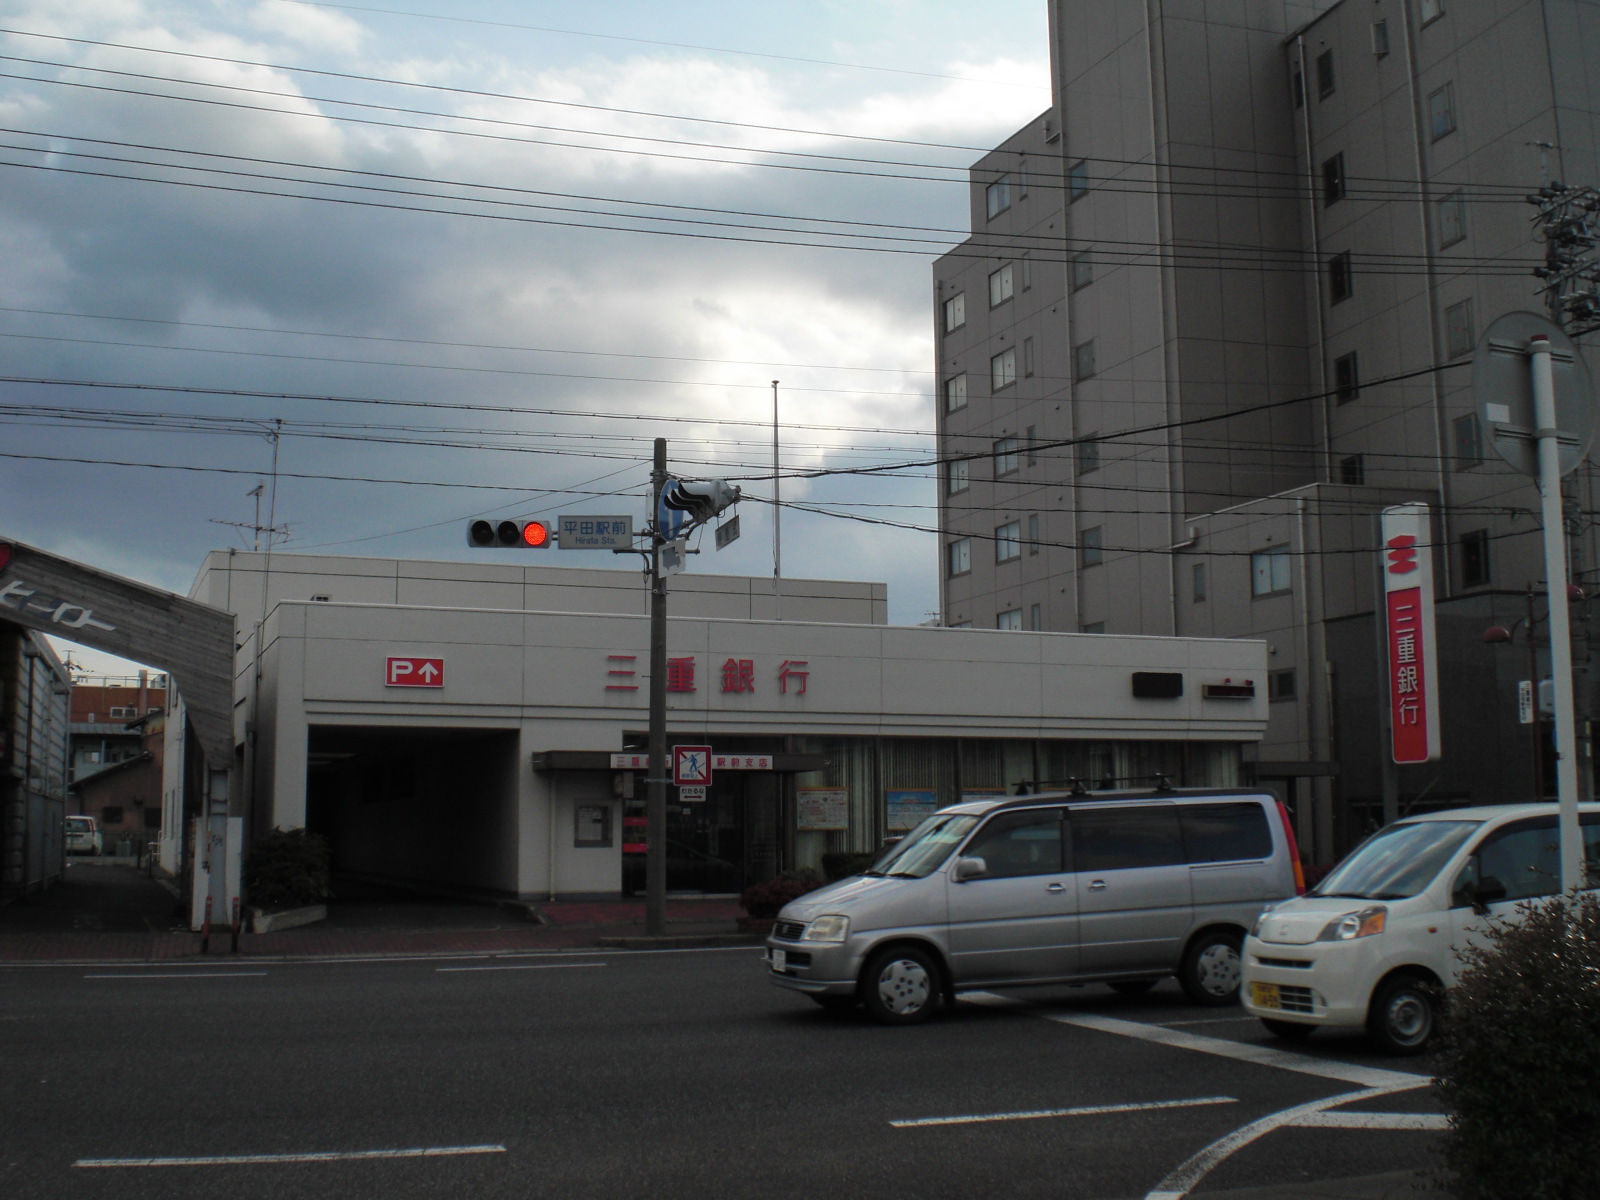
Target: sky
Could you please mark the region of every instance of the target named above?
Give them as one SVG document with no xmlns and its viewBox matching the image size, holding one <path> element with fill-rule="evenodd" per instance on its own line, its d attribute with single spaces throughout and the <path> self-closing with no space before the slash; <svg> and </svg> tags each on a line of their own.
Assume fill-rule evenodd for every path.
<svg viewBox="0 0 1600 1200">
<path fill-rule="evenodd" d="M 707 533 L 690 571 L 740 575 L 773 574 L 773 380 L 777 381 L 783 576 L 886 581 L 893 624 L 922 622 L 938 609 L 935 482 L 930 468 L 838 474 L 923 460 L 933 452 L 931 262 L 967 228 L 966 166 L 1049 105 L 1044 0 L 694 3 L 385 0 L 0 0 L 0 535 L 182 593 L 208 550 L 272 544 L 275 551 L 597 566 L 593 551 L 476 551 L 465 543 L 469 518 L 630 514 L 642 525 L 653 438 L 666 437 L 672 473 L 739 484 L 741 538 L 718 552 Z M 91 670 L 112 670 L 91 652 L 73 652 Z"/>
</svg>

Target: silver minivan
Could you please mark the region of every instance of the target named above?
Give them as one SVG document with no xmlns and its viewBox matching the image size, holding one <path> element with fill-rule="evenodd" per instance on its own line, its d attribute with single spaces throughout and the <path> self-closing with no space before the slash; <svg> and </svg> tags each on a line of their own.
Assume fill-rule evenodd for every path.
<svg viewBox="0 0 1600 1200">
<path fill-rule="evenodd" d="M 1175 974 L 1191 1000 L 1206 1005 L 1233 1004 L 1239 998 L 1241 941 L 1265 906 L 1305 890 L 1288 813 L 1270 791 L 1259 789 L 1170 790 L 1041 794 L 964 803 L 940 810 L 882 853 L 867 871 L 799 897 L 783 908 L 765 945 L 770 982 L 806 995 L 823 1007 L 843 1009 L 860 1002 L 880 1022 L 905 1025 L 926 1019 L 961 990 L 1039 984 L 1102 982 L 1123 993 L 1138 993 Z"/>
</svg>

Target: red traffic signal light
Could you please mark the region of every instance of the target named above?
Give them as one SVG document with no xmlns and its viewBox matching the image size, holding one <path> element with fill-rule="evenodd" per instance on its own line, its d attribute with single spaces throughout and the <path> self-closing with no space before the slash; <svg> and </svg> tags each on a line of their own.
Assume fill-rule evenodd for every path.
<svg viewBox="0 0 1600 1200">
<path fill-rule="evenodd" d="M 526 521 L 477 519 L 469 522 L 467 536 L 468 545 L 478 548 L 546 548 L 551 544 L 551 529 L 544 521 Z"/>
</svg>

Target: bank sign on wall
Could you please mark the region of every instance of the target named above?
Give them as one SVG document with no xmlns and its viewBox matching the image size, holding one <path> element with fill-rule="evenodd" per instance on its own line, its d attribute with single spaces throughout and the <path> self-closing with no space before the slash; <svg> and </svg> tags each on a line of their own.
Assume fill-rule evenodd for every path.
<svg viewBox="0 0 1600 1200">
<path fill-rule="evenodd" d="M 1381 515 L 1382 565 L 1385 599 L 1388 691 L 1390 699 L 1391 752 L 1396 764 L 1424 763 L 1440 758 L 1431 525 L 1428 505 L 1412 503 L 1385 508 Z"/>
</svg>

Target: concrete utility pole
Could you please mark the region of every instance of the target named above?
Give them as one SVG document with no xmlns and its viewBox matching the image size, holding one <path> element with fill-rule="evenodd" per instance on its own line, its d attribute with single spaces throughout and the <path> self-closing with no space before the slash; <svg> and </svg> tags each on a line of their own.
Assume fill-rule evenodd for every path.
<svg viewBox="0 0 1600 1200">
<path fill-rule="evenodd" d="M 648 701 L 647 845 L 646 854 L 646 933 L 657 937 L 665 934 L 666 852 L 666 612 L 667 602 L 665 578 L 661 570 L 661 549 L 666 535 L 661 526 L 661 496 L 667 481 L 667 442 L 663 437 L 654 440 L 654 457 L 651 478 L 650 550 L 651 594 L 650 619 L 650 671 Z"/>
</svg>

